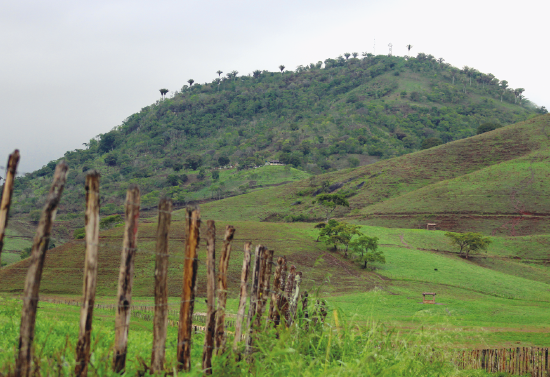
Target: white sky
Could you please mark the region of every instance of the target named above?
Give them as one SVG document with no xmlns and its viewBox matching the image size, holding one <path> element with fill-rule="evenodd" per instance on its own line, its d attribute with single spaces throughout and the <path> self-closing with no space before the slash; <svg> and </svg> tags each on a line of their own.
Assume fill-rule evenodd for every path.
<svg viewBox="0 0 550 377">
<path fill-rule="evenodd" d="M 522 2 L 471 0 L 457 2 L 429 0 L 411 1 L 396 0 L 376 1 L 337 0 L 268 1 L 254 0 L 212 1 L 126 0 L 62 1 L 0 0 L 0 166 L 4 166 L 8 155 L 15 147 L 21 150 L 20 172 L 32 171 L 63 155 L 65 151 L 83 147 L 82 143 L 119 125 L 126 117 L 157 100 L 160 88 L 179 89 L 191 78 L 198 82 L 212 81 L 218 70 L 247 74 L 256 69 L 276 70 L 282 63 L 289 69 L 349 52 L 373 52 L 373 41 L 376 37 L 376 54 L 387 53 L 388 43 L 392 42 L 394 55 L 405 55 L 407 43 L 414 45 L 411 53 L 426 52 L 459 67 L 467 65 L 509 81 L 510 87 L 524 87 L 526 97 L 538 104 L 550 107 L 550 76 L 546 72 L 550 52 L 547 45 L 549 2 L 528 0 Z"/>
</svg>

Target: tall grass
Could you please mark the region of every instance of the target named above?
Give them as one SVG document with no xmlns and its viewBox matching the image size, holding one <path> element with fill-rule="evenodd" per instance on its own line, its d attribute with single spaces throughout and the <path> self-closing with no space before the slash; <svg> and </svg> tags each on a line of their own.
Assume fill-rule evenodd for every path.
<svg viewBox="0 0 550 377">
<path fill-rule="evenodd" d="M 214 376 L 225 376 L 266 375 L 273 376 L 480 376 L 488 374 L 481 371 L 459 371 L 451 361 L 453 352 L 445 346 L 446 340 L 441 333 L 419 329 L 402 334 L 382 324 L 372 321 L 367 324 L 349 319 L 337 308 L 331 308 L 324 324 L 316 324 L 302 317 L 290 328 L 268 328 L 258 334 L 254 344 L 255 351 L 250 358 L 239 358 L 231 350 L 213 359 Z M 64 315 L 65 307 L 58 307 L 57 311 L 39 317 L 36 328 L 34 365 L 42 376 L 71 376 L 75 365 L 74 351 L 78 332 L 78 311 Z M 0 376 L 13 370 L 19 329 L 20 304 L 14 299 L 0 297 Z M 90 376 L 116 376 L 111 367 L 114 333 L 113 315 L 105 316 L 98 309 L 94 322 Z M 149 322 L 133 321 L 133 327 L 130 331 L 126 376 L 149 375 L 146 367 L 150 359 L 152 336 Z M 201 362 L 203 334 L 195 334 L 192 352 L 192 371 L 187 375 L 196 376 L 202 375 Z M 166 373 L 174 373 L 176 364 L 175 355 L 176 328 L 169 328 L 168 335 Z M 57 317 L 55 322 L 50 315 Z"/>
</svg>

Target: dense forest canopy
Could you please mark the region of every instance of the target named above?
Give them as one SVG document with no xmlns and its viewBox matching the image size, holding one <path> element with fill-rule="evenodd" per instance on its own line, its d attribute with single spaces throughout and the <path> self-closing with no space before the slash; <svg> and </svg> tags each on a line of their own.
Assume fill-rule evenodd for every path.
<svg viewBox="0 0 550 377">
<path fill-rule="evenodd" d="M 312 174 L 345 168 L 405 154 L 420 149 L 475 135 L 483 124 L 504 125 L 517 122 L 547 111 L 544 107 L 539 108 L 523 96 L 524 89 L 511 89 L 506 81 L 468 67 L 458 69 L 431 55 L 420 53 L 415 57 L 375 56 L 368 54 L 347 53 L 337 58 L 298 67 L 291 72 L 281 65 L 278 72 L 256 71 L 249 75 L 239 76 L 237 71 L 227 72 L 217 71 L 218 77 L 210 83 L 198 84 L 192 79 L 179 90 L 160 89 L 161 99 L 124 120 L 122 124 L 84 144 L 86 148 L 67 152 L 63 157 L 71 167 L 62 212 L 81 210 L 83 194 L 82 186 L 86 170 L 97 169 L 102 173 L 103 212 L 112 214 L 120 208 L 127 185 L 132 182 L 139 184 L 147 201 L 154 203 L 160 195 L 167 195 L 182 203 L 194 192 L 217 182 L 219 174 L 206 173 L 212 169 L 231 166 L 241 169 L 264 164 L 267 160 L 276 160 Z M 47 189 L 48 177 L 52 175 L 57 161 L 52 161 L 42 168 L 17 179 L 15 212 L 29 213 L 42 203 Z"/>
</svg>

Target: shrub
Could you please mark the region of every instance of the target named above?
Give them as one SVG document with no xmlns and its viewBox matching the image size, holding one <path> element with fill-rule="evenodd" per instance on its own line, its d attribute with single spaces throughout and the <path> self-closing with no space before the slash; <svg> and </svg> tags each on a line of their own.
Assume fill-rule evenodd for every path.
<svg viewBox="0 0 550 377">
<path fill-rule="evenodd" d="M 100 225 L 100 229 L 106 229 L 110 228 L 116 224 L 117 223 L 122 221 L 123 220 L 121 215 L 110 215 L 112 216 L 108 216 L 101 219 L 99 225 Z"/>
<path fill-rule="evenodd" d="M 74 230 L 73 234 L 73 238 L 76 239 L 84 239 L 85 237 L 85 228 L 83 227 L 84 228 L 79 228 Z"/>
<path fill-rule="evenodd" d="M 421 149 L 427 149 L 443 144 L 443 142 L 440 138 L 434 137 L 429 137 L 431 138 L 427 138 L 422 141 Z"/>
<path fill-rule="evenodd" d="M 487 122 L 482 124 L 477 128 L 477 135 L 494 130 L 501 127 L 501 125 L 497 123 Z"/>
</svg>

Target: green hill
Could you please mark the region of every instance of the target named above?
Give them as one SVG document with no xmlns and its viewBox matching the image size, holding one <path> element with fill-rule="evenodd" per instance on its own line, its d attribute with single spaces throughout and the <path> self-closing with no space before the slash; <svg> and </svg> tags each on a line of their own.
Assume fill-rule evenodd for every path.
<svg viewBox="0 0 550 377">
<path fill-rule="evenodd" d="M 351 219 L 362 224 L 416 228 L 425 227 L 427 222 L 437 222 L 439 229 L 480 231 L 491 234 L 521 235 L 549 233 L 547 217 L 550 212 L 549 203 L 545 200 L 549 173 L 545 163 L 548 153 L 549 139 L 547 132 L 550 121 L 550 114 L 469 138 L 448 143 L 444 145 L 354 169 L 348 169 L 313 177 L 307 180 L 227 199 L 222 203 L 214 202 L 203 205 L 203 212 L 224 220 L 253 219 L 259 221 L 281 221 L 292 216 L 318 221 L 324 219 L 321 210 L 312 203 L 316 194 L 322 192 L 334 192 L 346 195 L 350 204 L 350 208 L 339 208 L 334 216 Z"/>
<path fill-rule="evenodd" d="M 420 53 L 416 58 L 385 56 L 327 59 L 324 63 L 298 67 L 295 71 L 276 72 L 256 71 L 250 76 L 240 76 L 235 72 L 209 83 L 186 86 L 129 117 L 111 131 L 85 143 L 86 149 L 70 151 L 63 156 L 71 168 L 60 212 L 61 217 L 81 210 L 85 171 L 97 168 L 102 174 L 102 214 L 120 213 L 127 184 L 136 182 L 141 187 L 145 205 L 154 205 L 162 195 L 171 196 L 177 204 L 214 196 L 235 195 L 262 184 L 258 178 L 236 174 L 232 169 L 215 170 L 220 166 L 245 168 L 262 165 L 268 160 L 277 159 L 306 173 L 296 174 L 290 180 L 286 171 L 270 175 L 269 185 L 327 172 L 364 165 L 417 151 L 423 146 L 451 142 L 475 135 L 480 124 L 490 122 L 505 125 L 525 120 L 545 110 L 534 105 L 521 95 L 521 89 L 511 90 L 505 81 L 472 69 L 459 69 L 436 61 L 433 56 Z M 42 206 L 56 160 L 17 180 L 12 213 L 28 213 Z"/>
</svg>

